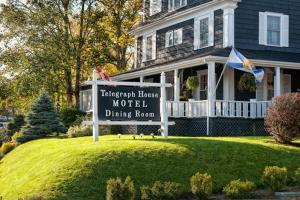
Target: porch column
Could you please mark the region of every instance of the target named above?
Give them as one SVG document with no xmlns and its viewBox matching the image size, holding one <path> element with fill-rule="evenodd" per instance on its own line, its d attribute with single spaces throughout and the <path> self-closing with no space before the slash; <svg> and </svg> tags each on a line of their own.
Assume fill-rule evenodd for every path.
<svg viewBox="0 0 300 200">
<path fill-rule="evenodd" d="M 212 117 L 213 115 L 214 117 L 215 109 L 215 102 L 216 98 L 215 89 L 216 85 L 215 68 L 215 62 L 208 62 L 208 116 Z"/>
<path fill-rule="evenodd" d="M 179 78 L 178 69 L 175 69 L 174 72 L 174 101 L 177 102 L 180 100 L 180 82 Z"/>
<path fill-rule="evenodd" d="M 274 82 L 275 86 L 274 84 L 275 88 L 275 90 L 274 94 L 275 92 L 274 96 L 276 97 L 281 95 L 281 69 L 280 67 L 276 67 L 275 70 L 275 84 Z"/>
</svg>

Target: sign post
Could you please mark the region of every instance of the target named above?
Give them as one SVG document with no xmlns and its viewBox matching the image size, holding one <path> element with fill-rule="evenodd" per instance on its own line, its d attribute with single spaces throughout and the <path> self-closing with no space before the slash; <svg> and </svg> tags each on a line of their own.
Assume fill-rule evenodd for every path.
<svg viewBox="0 0 300 200">
<path fill-rule="evenodd" d="M 168 136 L 168 116 L 166 108 L 166 88 L 165 83 L 166 85 L 166 79 L 165 74 L 163 71 L 161 74 L 161 98 L 160 105 L 161 123 L 161 133 L 163 138 L 167 138 Z"/>
<path fill-rule="evenodd" d="M 99 140 L 99 127 L 98 110 L 98 91 L 97 76 L 96 69 L 94 69 L 93 72 L 93 78 L 92 91 L 93 101 L 92 99 L 93 111 L 93 139 L 95 142 Z"/>
<path fill-rule="evenodd" d="M 163 138 L 168 138 L 168 126 L 176 124 L 173 122 L 168 122 L 168 115 L 166 101 L 166 87 L 172 87 L 172 85 L 166 83 L 165 72 L 161 73 L 161 83 L 131 82 L 125 82 L 107 81 L 97 80 L 97 73 L 95 69 L 93 72 L 93 80 L 85 82 L 84 87 L 92 86 L 92 102 L 85 102 L 89 104 L 92 103 L 92 107 L 93 117 L 92 121 L 83 122 L 85 124 L 93 126 L 93 139 L 95 142 L 99 140 L 99 125 L 159 125 L 161 128 L 161 134 Z M 81 94 L 86 94 L 86 92 L 82 92 Z"/>
</svg>

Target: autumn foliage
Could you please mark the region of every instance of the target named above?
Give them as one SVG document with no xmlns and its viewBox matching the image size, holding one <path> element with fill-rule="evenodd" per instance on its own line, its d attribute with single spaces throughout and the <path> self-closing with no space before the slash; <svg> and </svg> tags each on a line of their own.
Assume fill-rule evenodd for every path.
<svg viewBox="0 0 300 200">
<path fill-rule="evenodd" d="M 286 144 L 291 143 L 293 139 L 300 136 L 300 93 L 289 93 L 276 98 L 273 104 L 269 109 L 266 116 L 265 121 L 266 128 L 268 132 L 272 135 L 277 142 Z"/>
</svg>

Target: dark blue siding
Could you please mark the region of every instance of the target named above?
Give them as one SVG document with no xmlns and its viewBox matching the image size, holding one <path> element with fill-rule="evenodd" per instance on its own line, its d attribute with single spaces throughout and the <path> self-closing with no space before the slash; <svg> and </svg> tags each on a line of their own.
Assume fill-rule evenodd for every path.
<svg viewBox="0 0 300 200">
<path fill-rule="evenodd" d="M 295 52 L 300 53 L 300 0 L 243 0 L 238 6 L 235 12 L 235 44 L 237 48 L 255 50 L 266 50 L 288 52 Z M 259 45 L 259 12 L 271 12 L 282 13 L 290 16 L 290 44 L 289 48 L 272 47 L 261 45 Z"/>
<path fill-rule="evenodd" d="M 215 29 L 215 33 L 214 40 L 215 46 L 213 47 L 204 48 L 199 50 L 194 51 L 194 19 L 189 20 L 157 31 L 157 54 L 155 61 L 144 62 L 142 66 L 148 66 L 156 64 L 161 64 L 185 58 L 211 50 L 215 48 L 223 48 L 223 11 L 218 9 L 215 13 L 215 24 L 214 22 Z M 183 28 L 183 37 L 182 44 L 171 47 L 165 48 L 165 35 L 167 31 L 178 29 Z"/>
</svg>

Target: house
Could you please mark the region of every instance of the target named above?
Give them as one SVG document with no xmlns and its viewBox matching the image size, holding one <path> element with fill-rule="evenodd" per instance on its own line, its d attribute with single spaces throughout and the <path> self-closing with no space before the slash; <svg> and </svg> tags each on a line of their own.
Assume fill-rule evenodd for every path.
<svg viewBox="0 0 300 200">
<path fill-rule="evenodd" d="M 135 68 L 125 73 L 116 75 L 112 79 L 120 81 L 133 81 L 160 82 L 160 73 L 165 72 L 167 81 L 175 86 L 167 90 L 169 121 L 175 121 L 176 125 L 169 127 L 170 135 L 210 135 L 214 136 L 225 135 L 246 135 L 250 134 L 261 135 L 265 134 L 263 118 L 273 98 L 282 94 L 292 92 L 300 92 L 300 1 L 264 0 L 144 0 L 144 11 L 143 22 L 131 33 L 135 35 L 136 42 L 135 49 Z M 220 77 L 232 47 L 236 48 L 246 57 L 250 59 L 256 66 L 265 68 L 265 75 L 263 81 L 257 86 L 256 91 L 241 91 L 238 86 L 243 72 L 229 68 L 225 69 L 224 75 Z M 185 82 L 189 76 L 197 76 L 200 83 L 198 88 L 194 92 L 188 101 L 186 95 Z M 131 127 L 127 131 L 143 133 L 156 131 L 158 127 Z M 219 77 L 221 81 L 216 89 L 216 83 Z"/>
</svg>

